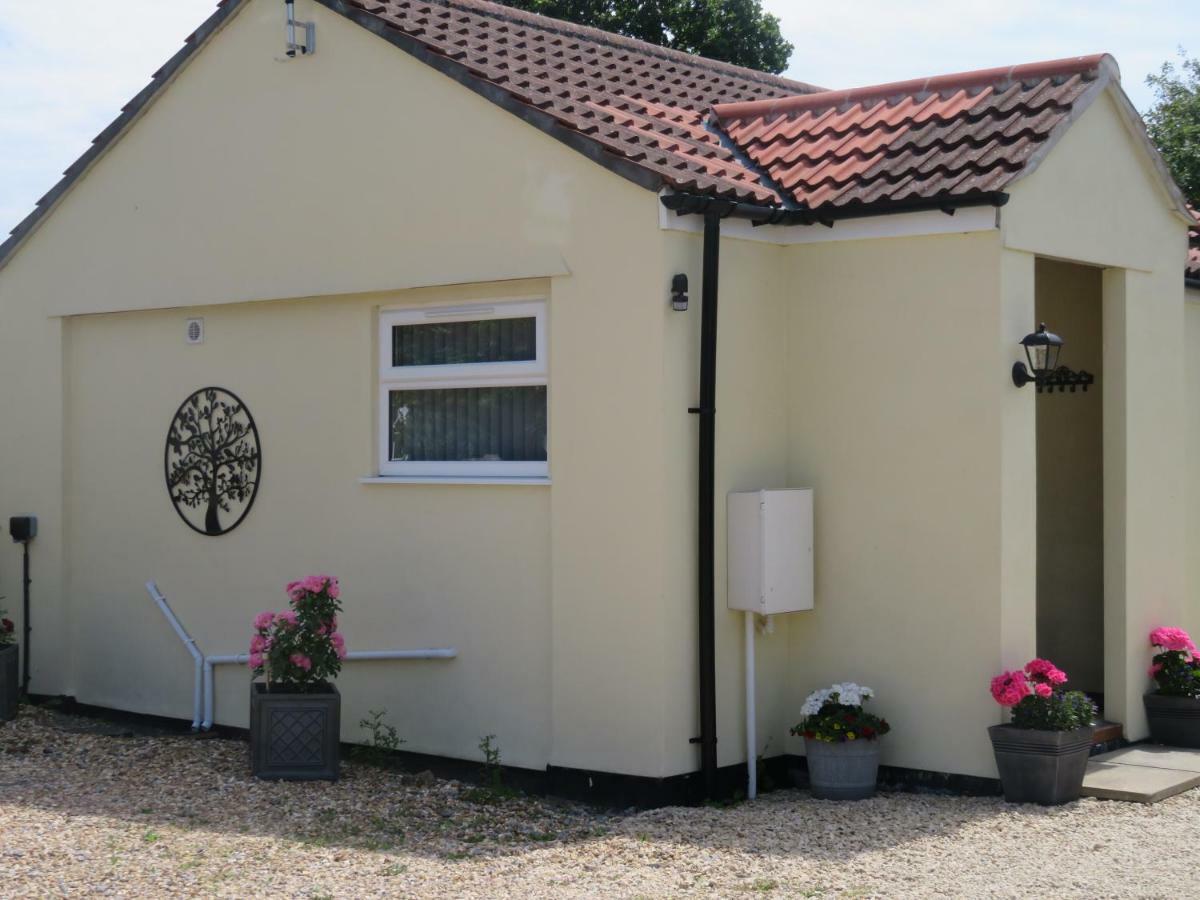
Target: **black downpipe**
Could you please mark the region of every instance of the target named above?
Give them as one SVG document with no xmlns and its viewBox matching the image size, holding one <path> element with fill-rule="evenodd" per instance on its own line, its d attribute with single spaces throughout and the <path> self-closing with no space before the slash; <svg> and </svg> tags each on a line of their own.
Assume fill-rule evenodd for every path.
<svg viewBox="0 0 1200 900">
<path fill-rule="evenodd" d="M 29 541 L 23 541 L 23 645 L 21 649 L 22 675 L 22 691 L 28 698 L 30 678 L 30 659 L 31 655 L 30 646 L 31 637 L 30 610 L 30 588 L 31 584 L 30 571 Z"/>
<path fill-rule="evenodd" d="M 706 799 L 714 798 L 717 767 L 715 630 L 715 418 L 720 216 L 715 210 L 704 214 L 699 409 L 698 476 L 698 610 L 699 693 L 701 766 Z"/>
</svg>

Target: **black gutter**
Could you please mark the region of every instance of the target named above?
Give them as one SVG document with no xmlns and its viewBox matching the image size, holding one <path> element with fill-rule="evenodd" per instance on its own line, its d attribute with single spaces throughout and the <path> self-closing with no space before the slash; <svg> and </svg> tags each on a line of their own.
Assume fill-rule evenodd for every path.
<svg viewBox="0 0 1200 900">
<path fill-rule="evenodd" d="M 938 210 L 952 215 L 957 209 L 984 206 L 1002 207 L 1009 201 L 1009 195 L 1003 192 L 985 192 L 955 197 L 923 198 L 909 201 L 863 204 L 849 204 L 843 207 L 817 210 L 763 206 L 717 197 L 685 193 L 671 193 L 660 198 L 663 205 L 679 215 L 716 213 L 720 216 L 747 219 L 758 225 L 830 225 L 839 220 L 932 210 Z"/>
<path fill-rule="evenodd" d="M 721 213 L 715 209 L 704 213 L 699 405 L 688 411 L 699 415 L 698 464 L 698 521 L 697 536 L 699 703 L 700 733 L 699 742 L 705 799 L 714 797 L 717 772 L 715 629 L 715 427 L 717 316 Z"/>
</svg>

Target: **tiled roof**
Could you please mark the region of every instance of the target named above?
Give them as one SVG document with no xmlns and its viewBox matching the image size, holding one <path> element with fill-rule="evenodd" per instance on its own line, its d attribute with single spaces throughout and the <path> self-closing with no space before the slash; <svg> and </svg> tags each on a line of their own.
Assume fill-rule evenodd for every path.
<svg viewBox="0 0 1200 900">
<path fill-rule="evenodd" d="M 781 201 L 776 191 L 740 160 L 704 122 L 713 104 L 787 97 L 818 89 L 813 86 L 479 0 L 318 0 L 325 5 L 363 24 L 536 124 L 548 126 L 556 136 L 615 161 L 632 164 L 649 178 L 640 179 L 649 186 L 715 194 L 753 203 L 775 204 Z"/>
<path fill-rule="evenodd" d="M 316 0 L 605 166 L 649 189 L 722 197 L 783 211 L 815 210 L 828 217 L 990 197 L 1033 168 L 1092 96 L 1117 77 L 1115 62 L 1103 55 L 947 76 L 846 91 L 832 91 L 479 0 Z M 0 266 L 93 162 L 115 142 L 203 43 L 243 6 L 246 0 L 219 0 L 217 10 L 163 67 L 0 246 Z M 1194 233 L 1187 277 L 1200 279 L 1200 240 Z"/>
<path fill-rule="evenodd" d="M 968 196 L 1001 191 L 1037 159 L 1056 128 L 1068 123 L 1074 106 L 1090 88 L 1100 89 L 1115 73 L 1115 63 L 1106 54 L 840 91 L 826 91 L 772 101 L 716 105 L 716 120 L 739 150 L 798 208 L 818 210 Z"/>
</svg>

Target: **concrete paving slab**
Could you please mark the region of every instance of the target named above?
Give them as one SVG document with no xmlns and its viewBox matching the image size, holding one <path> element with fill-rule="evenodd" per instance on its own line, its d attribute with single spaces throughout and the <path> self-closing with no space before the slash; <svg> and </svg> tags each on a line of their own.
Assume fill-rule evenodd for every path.
<svg viewBox="0 0 1200 900">
<path fill-rule="evenodd" d="M 1140 744 L 1091 757 L 1093 762 L 1113 763 L 1127 765 L 1160 768 L 1200 773 L 1200 750 L 1171 747 L 1162 745 Z"/>
<path fill-rule="evenodd" d="M 1156 766 L 1131 765 L 1109 762 L 1097 762 L 1098 757 L 1089 762 L 1083 785 L 1082 795 L 1087 797 L 1145 803 L 1154 803 L 1183 792 L 1200 785 L 1200 772 L 1164 768 Z"/>
</svg>

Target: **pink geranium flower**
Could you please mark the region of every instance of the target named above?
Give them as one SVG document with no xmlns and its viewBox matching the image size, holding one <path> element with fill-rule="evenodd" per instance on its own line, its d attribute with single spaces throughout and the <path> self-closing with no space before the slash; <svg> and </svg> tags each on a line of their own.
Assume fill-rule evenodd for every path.
<svg viewBox="0 0 1200 900">
<path fill-rule="evenodd" d="M 1045 699 L 1051 697 L 1053 690 L 1050 684 L 1042 681 L 1034 686 L 1034 691 L 1038 697 Z"/>
<path fill-rule="evenodd" d="M 1034 679 L 1044 679 L 1052 684 L 1064 684 L 1068 679 L 1066 673 L 1056 667 L 1051 661 L 1039 658 L 1030 661 L 1025 668 L 1025 672 Z"/>
<path fill-rule="evenodd" d="M 991 693 L 996 702 L 1003 706 L 1014 706 L 1031 693 L 1024 671 L 1005 671 L 991 680 Z"/>
<path fill-rule="evenodd" d="M 340 659 L 344 659 L 346 655 L 345 641 L 342 635 L 335 631 L 330 638 L 335 650 L 336 655 Z"/>
<path fill-rule="evenodd" d="M 1153 630 L 1150 634 L 1150 643 L 1169 651 L 1179 651 L 1194 655 L 1199 652 L 1187 632 L 1183 629 L 1170 627 L 1160 627 Z"/>
<path fill-rule="evenodd" d="M 254 628 L 261 630 L 269 628 L 275 618 L 275 613 L 272 611 L 265 611 L 258 614 L 253 621 Z"/>
<path fill-rule="evenodd" d="M 264 659 L 262 655 L 258 653 L 250 653 L 248 661 L 248 666 L 252 669 L 257 669 L 262 667 L 264 663 Z"/>
<path fill-rule="evenodd" d="M 298 623 L 298 618 L 296 612 L 289 610 L 287 610 L 276 614 L 276 621 L 285 624 L 289 627 L 296 627 Z"/>
<path fill-rule="evenodd" d="M 294 665 L 306 671 L 310 670 L 312 666 L 311 659 L 306 655 L 299 653 L 294 653 L 289 658 L 290 662 Z"/>
<path fill-rule="evenodd" d="M 259 634 L 254 634 L 251 639 L 249 650 L 251 654 L 260 654 L 269 647 L 269 642 L 266 638 Z"/>
</svg>

